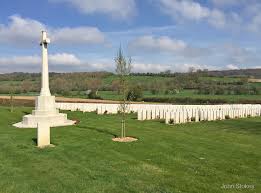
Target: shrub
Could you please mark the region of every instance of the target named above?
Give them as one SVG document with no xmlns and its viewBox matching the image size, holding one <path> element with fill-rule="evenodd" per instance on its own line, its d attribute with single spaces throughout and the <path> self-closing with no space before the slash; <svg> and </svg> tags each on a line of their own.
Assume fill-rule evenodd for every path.
<svg viewBox="0 0 261 193">
<path fill-rule="evenodd" d="M 169 90 L 165 90 L 164 93 L 166 95 L 170 94 L 170 91 Z"/>
<path fill-rule="evenodd" d="M 169 124 L 174 124 L 174 119 L 170 119 L 169 122 Z"/>
<path fill-rule="evenodd" d="M 173 91 L 172 89 L 172 94 L 178 94 L 179 92 L 179 90 L 178 89 L 174 89 Z"/>
<path fill-rule="evenodd" d="M 196 118 L 195 117 L 191 117 L 191 121 L 194 122 L 196 121 Z"/>
<path fill-rule="evenodd" d="M 92 91 L 88 94 L 88 98 L 91 99 L 103 99 L 101 97 L 96 94 L 96 92 Z"/>
<path fill-rule="evenodd" d="M 132 88 L 128 91 L 127 98 L 128 99 L 126 100 L 137 101 L 141 99 L 142 99 L 143 95 L 143 91 L 141 87 L 142 86 L 136 86 Z"/>
<path fill-rule="evenodd" d="M 154 96 L 155 95 L 159 93 L 159 91 L 155 89 L 152 89 L 151 92 Z"/>
<path fill-rule="evenodd" d="M 61 95 L 62 94 L 64 96 L 69 96 L 70 94 L 70 92 L 68 91 L 62 91 Z"/>
<path fill-rule="evenodd" d="M 225 119 L 230 119 L 230 116 L 229 115 L 225 115 Z"/>
</svg>

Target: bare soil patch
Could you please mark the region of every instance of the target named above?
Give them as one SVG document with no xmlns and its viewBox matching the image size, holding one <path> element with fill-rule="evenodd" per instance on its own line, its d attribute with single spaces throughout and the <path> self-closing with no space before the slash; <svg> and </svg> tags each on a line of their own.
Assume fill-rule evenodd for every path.
<svg viewBox="0 0 261 193">
<path fill-rule="evenodd" d="M 126 137 L 122 138 L 118 137 L 119 138 L 112 138 L 113 141 L 118 142 L 133 142 L 139 140 L 137 138 L 131 137 Z"/>
</svg>

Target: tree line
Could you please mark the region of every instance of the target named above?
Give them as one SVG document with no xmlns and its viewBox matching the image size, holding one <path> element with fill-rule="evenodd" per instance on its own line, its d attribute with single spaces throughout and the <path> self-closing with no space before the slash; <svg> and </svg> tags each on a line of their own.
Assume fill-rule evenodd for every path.
<svg viewBox="0 0 261 193">
<path fill-rule="evenodd" d="M 153 95 L 161 94 L 174 95 L 185 89 L 195 90 L 195 94 L 214 95 L 250 95 L 248 94 L 256 95 L 261 94 L 261 87 L 256 84 L 252 84 L 248 82 L 248 77 L 244 76 L 236 78 L 222 77 L 218 76 L 217 80 L 205 75 L 206 72 L 191 72 L 187 73 L 176 73 L 169 76 L 165 76 L 171 72 L 167 72 L 155 74 L 149 73 L 133 73 L 128 76 L 128 87 L 127 98 L 134 100 L 142 100 L 144 91 L 150 92 Z M 99 91 L 114 91 L 119 94 L 120 88 L 120 81 L 114 73 L 106 72 L 83 72 L 79 73 L 50 73 L 50 89 L 53 94 L 68 96 L 72 95 L 72 91 L 78 95 L 83 95 L 90 98 L 99 98 Z M 0 94 L 8 94 L 39 93 L 41 77 L 39 73 L 13 73 L 9 74 L 0 74 Z"/>
</svg>

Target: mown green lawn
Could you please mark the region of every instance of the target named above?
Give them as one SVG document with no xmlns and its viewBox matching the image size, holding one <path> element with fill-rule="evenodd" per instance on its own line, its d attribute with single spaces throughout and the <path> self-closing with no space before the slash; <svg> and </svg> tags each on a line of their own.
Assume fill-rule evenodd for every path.
<svg viewBox="0 0 261 193">
<path fill-rule="evenodd" d="M 10 113 L 8 109 L 0 106 L 0 193 L 89 193 L 125 193 L 130 192 L 145 193 L 170 193 L 174 192 L 199 193 L 208 193 L 261 192 L 261 118 L 254 118 L 246 119 L 196 123 L 183 125 L 169 126 L 159 121 L 149 121 L 141 122 L 136 120 L 136 115 L 128 116 L 127 132 L 129 136 L 134 136 L 138 138 L 137 142 L 124 144 L 113 142 L 112 138 L 120 134 L 120 116 L 114 115 L 103 115 L 99 116 L 93 113 L 68 112 L 69 118 L 81 120 L 78 125 L 51 129 L 51 141 L 56 147 L 47 149 L 38 149 L 35 145 L 36 129 L 21 129 L 12 127 L 12 124 L 21 120 L 23 114 L 31 112 L 31 108 L 16 108 L 14 113 Z M 254 185 L 255 189 L 222 189 L 222 184 L 243 184 Z"/>
<path fill-rule="evenodd" d="M 222 82 L 231 83 L 236 82 L 241 80 L 241 78 L 237 77 L 231 77 L 227 76 L 223 77 L 217 77 L 219 76 L 215 77 L 216 76 L 212 77 L 203 76 L 198 78 L 201 80 L 203 80 L 210 81 L 208 80 Z"/>
</svg>

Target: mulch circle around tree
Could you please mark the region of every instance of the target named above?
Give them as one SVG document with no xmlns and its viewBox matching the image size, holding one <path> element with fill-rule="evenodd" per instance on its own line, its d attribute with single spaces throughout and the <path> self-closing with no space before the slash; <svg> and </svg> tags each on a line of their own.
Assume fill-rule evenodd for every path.
<svg viewBox="0 0 261 193">
<path fill-rule="evenodd" d="M 111 139 L 115 142 L 133 142 L 139 140 L 137 138 L 131 137 L 125 137 L 123 138 L 119 137 L 117 138 L 113 138 Z"/>
<path fill-rule="evenodd" d="M 76 119 L 72 119 L 72 121 L 75 121 L 74 125 L 76 125 L 80 123 L 80 120 Z"/>
</svg>

